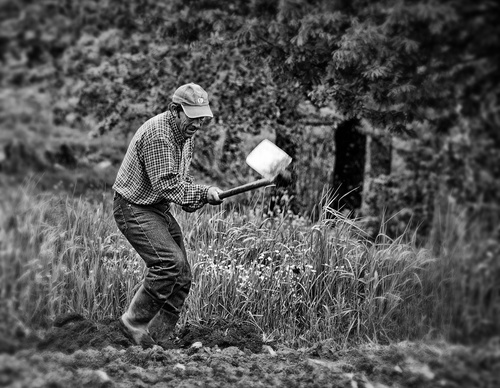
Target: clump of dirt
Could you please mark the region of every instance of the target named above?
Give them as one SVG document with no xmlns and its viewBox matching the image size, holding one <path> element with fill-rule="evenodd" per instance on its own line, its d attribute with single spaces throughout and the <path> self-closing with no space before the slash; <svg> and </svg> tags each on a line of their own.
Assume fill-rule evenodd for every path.
<svg viewBox="0 0 500 388">
<path fill-rule="evenodd" d="M 241 350 L 249 350 L 253 353 L 257 353 L 262 350 L 263 342 L 262 337 L 254 326 L 245 322 L 239 322 L 219 320 L 212 320 L 214 321 L 197 324 L 187 324 L 179 334 L 180 339 L 179 344 L 182 347 L 188 347 L 197 342 L 201 342 L 204 346 L 211 347 L 218 346 L 219 348 L 236 347 Z"/>
</svg>

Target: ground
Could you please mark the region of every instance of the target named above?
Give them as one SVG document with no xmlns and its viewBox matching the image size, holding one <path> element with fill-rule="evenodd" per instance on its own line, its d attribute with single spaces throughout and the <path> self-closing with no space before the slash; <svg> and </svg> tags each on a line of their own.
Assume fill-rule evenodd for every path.
<svg viewBox="0 0 500 388">
<path fill-rule="evenodd" d="M 293 349 L 276 343 L 266 344 L 252 325 L 220 321 L 188 326 L 178 333 L 178 338 L 168 350 L 158 346 L 145 350 L 131 344 L 116 321 L 93 322 L 74 314 L 57 318 L 53 327 L 41 336 L 19 328 L 11 338 L 0 336 L 0 387 L 237 387 L 411 387 L 415 388 L 440 387 L 500 387 L 500 338 L 493 338 L 481 344 L 465 346 L 439 342 L 403 342 L 387 345 L 368 344 L 345 350 L 334 350 L 333 341 L 325 341 L 309 348 Z"/>
</svg>

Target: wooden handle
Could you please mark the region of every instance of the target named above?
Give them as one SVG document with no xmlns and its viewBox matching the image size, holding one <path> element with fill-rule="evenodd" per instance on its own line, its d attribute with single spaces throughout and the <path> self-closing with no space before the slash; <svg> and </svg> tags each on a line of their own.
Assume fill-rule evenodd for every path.
<svg viewBox="0 0 500 388">
<path fill-rule="evenodd" d="M 242 193 L 248 191 L 256 189 L 261 187 L 266 186 L 273 184 L 273 180 L 267 179 L 264 178 L 259 180 L 242 185 L 222 192 L 223 193 L 219 193 L 219 198 L 222 199 Z"/>
</svg>

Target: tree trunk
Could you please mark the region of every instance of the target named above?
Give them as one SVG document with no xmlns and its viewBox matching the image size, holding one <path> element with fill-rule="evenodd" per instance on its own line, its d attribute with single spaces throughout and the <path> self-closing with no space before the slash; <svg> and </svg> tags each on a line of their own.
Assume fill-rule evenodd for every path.
<svg viewBox="0 0 500 388">
<path fill-rule="evenodd" d="M 343 212 L 348 212 L 354 215 L 361 206 L 365 161 L 366 135 L 362 133 L 358 130 L 360 123 L 359 119 L 350 119 L 339 124 L 335 132 L 336 152 L 332 186 L 334 191 L 332 200 L 330 206 L 335 210 Z"/>
<path fill-rule="evenodd" d="M 390 202 L 388 190 L 388 179 L 391 172 L 392 152 L 392 145 L 390 136 L 379 133 L 377 133 L 367 135 L 365 172 L 361 213 L 365 221 L 365 231 L 374 238 L 378 235 L 385 208 Z"/>
</svg>

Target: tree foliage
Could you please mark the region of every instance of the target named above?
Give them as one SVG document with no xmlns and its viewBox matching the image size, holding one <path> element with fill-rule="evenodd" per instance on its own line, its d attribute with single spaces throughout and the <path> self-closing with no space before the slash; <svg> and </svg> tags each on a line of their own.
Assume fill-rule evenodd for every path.
<svg viewBox="0 0 500 388">
<path fill-rule="evenodd" d="M 53 1 L 5 0 L 0 5 L 1 16 L 0 51 L 2 86 L 25 88 L 35 84 L 52 94 L 53 123 L 99 134 L 110 131 L 128 135 L 146 118 L 164 110 L 175 87 L 184 82 L 193 81 L 202 84 L 209 91 L 217 118 L 200 138 L 201 156 L 194 163 L 205 174 L 222 177 L 224 167 L 214 162 L 216 156 L 226 162 L 225 170 L 232 171 L 231 163 L 238 164 L 244 153 L 245 140 L 262 131 L 274 131 L 287 149 L 305 166 L 310 166 L 301 155 L 300 148 L 285 139 L 303 139 L 302 115 L 298 106 L 305 101 L 311 101 L 317 108 L 334 107 L 343 120 L 365 120 L 376 128 L 395 134 L 412 134 L 411 147 L 404 156 L 408 170 L 405 178 L 396 176 L 386 177 L 388 184 L 400 188 L 392 194 L 393 208 L 426 206 L 421 214 L 425 219 L 433 197 L 446 194 L 463 203 L 496 203 L 500 187 L 499 124 L 499 25 L 500 7 L 495 1 L 449 0 L 382 0 L 375 2 L 364 0 L 299 0 L 157 1 L 147 0 L 119 1 L 69 0 Z"/>
<path fill-rule="evenodd" d="M 405 203 L 412 207 L 424 206 L 425 210 L 419 215 L 429 219 L 432 212 L 428 204 L 436 196 L 448 196 L 463 204 L 495 203 L 499 187 L 498 154 L 499 144 L 498 125 L 500 117 L 498 113 L 500 32 L 496 21 L 500 15 L 500 6 L 495 1 L 377 1 L 332 2 L 319 1 L 282 1 L 273 16 L 249 18 L 241 29 L 246 43 L 254 46 L 276 74 L 286 80 L 294 79 L 303 86 L 311 100 L 320 107 L 333 103 L 346 119 L 355 118 L 368 120 L 373 126 L 393 132 L 412 134 L 414 148 L 405 155 L 409 166 L 420 166 L 409 179 L 398 182 L 393 211 Z M 405 202 L 405 192 L 412 187 L 420 193 L 409 202 Z M 420 160 L 427 160 L 424 167 Z"/>
</svg>

